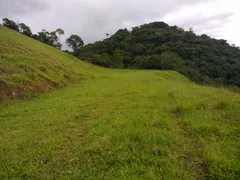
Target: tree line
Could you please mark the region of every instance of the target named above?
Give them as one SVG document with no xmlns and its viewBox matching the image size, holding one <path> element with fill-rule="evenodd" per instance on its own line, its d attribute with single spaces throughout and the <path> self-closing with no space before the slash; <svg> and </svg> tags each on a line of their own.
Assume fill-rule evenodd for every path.
<svg viewBox="0 0 240 180">
<path fill-rule="evenodd" d="M 60 42 L 60 38 L 63 34 L 64 36 L 64 30 L 60 28 L 59 28 L 54 31 L 50 32 L 44 29 L 36 34 L 33 34 L 30 27 L 28 26 L 24 23 L 20 23 L 18 24 L 12 20 L 11 20 L 7 18 L 3 18 L 3 26 L 7 27 L 25 35 L 34 39 L 42 42 L 49 45 L 54 47 L 60 49 L 62 48 L 62 44 Z M 75 51 L 77 51 L 82 47 L 84 46 L 84 43 L 80 36 L 76 35 L 71 35 L 70 37 L 66 39 L 65 43 L 71 48 Z"/>
<path fill-rule="evenodd" d="M 170 70 L 174 70 L 186 76 L 197 83 L 206 84 L 216 84 L 240 87 L 240 49 L 234 45 L 228 44 L 226 40 L 222 39 L 218 40 L 210 37 L 206 34 L 198 35 L 195 34 L 192 28 L 187 31 L 177 26 L 170 26 L 164 22 L 152 22 L 154 23 L 145 24 L 140 26 L 134 27 L 130 30 L 126 29 L 121 29 L 108 38 L 85 46 L 79 51 L 75 53 L 79 58 L 101 66 L 117 68 L 149 69 Z"/>
<path fill-rule="evenodd" d="M 134 27 L 130 30 L 126 29 L 119 29 L 115 34 L 111 35 L 107 32 L 106 39 L 84 46 L 84 43 L 80 36 L 76 35 L 72 35 L 64 41 L 73 51 L 66 51 L 82 60 L 98 65 L 106 67 L 116 68 L 145 69 L 174 70 L 186 76 L 197 83 L 206 84 L 216 84 L 240 87 L 240 49 L 234 45 L 230 45 L 225 39 L 219 39 L 219 40 L 212 38 L 205 34 L 200 35 L 196 35 L 191 27 L 188 31 L 187 31 L 177 26 L 170 26 L 164 22 L 152 22 L 154 23 L 145 24 L 140 26 Z M 53 32 L 49 32 L 44 29 L 36 34 L 32 34 L 30 27 L 23 23 L 17 24 L 13 21 L 5 18 L 3 20 L 3 25 L 30 37 L 57 48 L 61 50 L 60 36 L 64 34 L 64 30 L 60 29 L 60 28 Z"/>
</svg>

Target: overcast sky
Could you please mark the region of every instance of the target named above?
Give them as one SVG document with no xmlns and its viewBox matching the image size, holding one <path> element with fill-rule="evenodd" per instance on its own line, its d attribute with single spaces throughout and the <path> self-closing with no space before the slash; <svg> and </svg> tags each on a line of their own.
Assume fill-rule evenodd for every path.
<svg viewBox="0 0 240 180">
<path fill-rule="evenodd" d="M 0 18 L 7 17 L 17 22 L 23 22 L 30 26 L 34 33 L 41 31 L 43 28 L 50 31 L 60 28 L 65 29 L 65 36 L 68 36 L 72 34 L 79 34 L 86 43 L 91 42 L 105 38 L 105 34 L 108 33 L 112 34 L 121 28 L 129 28 L 154 21 L 164 21 L 171 25 L 176 25 L 187 30 L 192 27 L 197 34 L 202 34 L 204 33 L 216 38 L 222 38 L 228 40 L 229 43 L 240 46 L 240 37 L 239 33 L 240 25 L 240 0 L 0 0 Z"/>
</svg>

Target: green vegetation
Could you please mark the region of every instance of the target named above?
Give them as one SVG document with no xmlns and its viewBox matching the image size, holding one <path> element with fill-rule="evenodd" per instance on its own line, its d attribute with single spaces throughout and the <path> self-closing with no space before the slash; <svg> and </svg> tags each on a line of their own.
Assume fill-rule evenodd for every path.
<svg viewBox="0 0 240 180">
<path fill-rule="evenodd" d="M 240 179 L 240 173 L 239 138 L 240 126 L 240 95 L 225 89 L 197 85 L 175 71 L 138 70 L 107 69 L 88 64 L 78 60 L 70 55 L 15 32 L 6 28 L 0 27 L 0 66 L 1 94 L 9 91 L 15 94 L 21 93 L 38 92 L 32 84 L 40 84 L 48 90 L 59 87 L 65 86 L 73 82 L 76 83 L 65 88 L 53 91 L 34 98 L 15 101 L 9 100 L 0 103 L 0 179 L 158 179 L 189 179 Z M 2 98 L 14 98 L 6 93 Z"/>
<path fill-rule="evenodd" d="M 50 32 L 44 29 L 36 34 L 33 34 L 30 27 L 28 26 L 24 23 L 20 23 L 18 24 L 12 20 L 11 20 L 7 18 L 3 18 L 3 26 L 18 32 L 32 38 L 41 42 L 49 45 L 54 47 L 58 49 L 60 49 L 62 48 L 62 44 L 60 42 L 60 37 L 65 33 L 63 29 L 59 28 L 54 31 Z M 72 51 L 79 51 L 84 45 L 84 43 L 82 39 L 77 35 L 71 35 L 66 41 L 67 46 L 68 46 L 74 50 Z M 68 49 L 67 52 L 69 52 Z"/>
<path fill-rule="evenodd" d="M 95 64 L 107 67 L 123 68 L 151 69 L 170 70 L 174 70 L 188 77 L 193 81 L 204 84 L 215 84 L 235 86 L 240 87 L 240 51 L 239 47 L 231 46 L 224 39 L 218 40 L 214 39 L 204 34 L 198 37 L 192 30 L 186 31 L 176 26 L 170 26 L 163 22 L 154 22 L 149 24 L 145 24 L 138 27 L 135 27 L 130 31 L 126 29 L 120 29 L 113 35 L 110 38 L 87 45 L 79 51 L 73 54 L 80 58 Z"/>
<path fill-rule="evenodd" d="M 143 69 L 175 70 L 191 79 L 193 81 L 202 84 L 226 86 L 239 90 L 240 84 L 240 49 L 234 45 L 229 45 L 226 40 L 222 39 L 219 40 L 212 38 L 205 34 L 199 36 L 195 34 L 191 27 L 188 32 L 177 26 L 170 26 L 163 22 L 153 22 L 153 23 L 141 25 L 142 26 L 133 27 L 131 31 L 124 29 L 119 30 L 109 38 L 110 34 L 106 34 L 107 39 L 84 46 L 84 43 L 80 36 L 76 35 L 71 35 L 65 42 L 74 52 L 65 51 L 81 59 L 100 66 L 116 68 Z M 36 34 L 33 35 L 30 28 L 23 23 L 17 24 L 13 21 L 5 18 L 3 20 L 3 25 L 9 28 L 47 44 L 59 49 L 61 49 L 60 36 L 64 34 L 64 30 L 58 29 L 52 32 L 49 32 L 44 29 Z"/>
<path fill-rule="evenodd" d="M 60 42 L 60 36 L 64 34 L 64 30 L 63 30 L 60 28 L 52 32 L 48 32 L 47 30 L 43 29 L 41 30 L 43 31 L 36 33 L 38 34 L 32 34 L 31 28 L 24 23 L 20 23 L 18 24 L 11 20 L 7 18 L 4 18 L 3 21 L 3 25 L 8 28 L 18 32 L 34 39 L 42 42 L 49 45 L 54 47 L 60 49 L 62 48 L 62 44 Z"/>
<path fill-rule="evenodd" d="M 34 40 L 21 34 L 4 27 L 0 27 L 0 93 L 0 100 L 11 98 L 19 98 L 31 96 L 35 96 L 38 93 L 48 91 L 57 88 L 64 87 L 68 84 L 80 81 L 86 78 L 92 78 L 90 74 L 92 65 L 84 63 L 70 55 L 60 51 L 55 48 L 47 46 L 40 42 Z"/>
<path fill-rule="evenodd" d="M 82 39 L 77 35 L 72 35 L 67 39 L 66 40 L 66 44 L 70 47 L 75 51 L 79 51 L 84 45 L 84 43 Z"/>
</svg>

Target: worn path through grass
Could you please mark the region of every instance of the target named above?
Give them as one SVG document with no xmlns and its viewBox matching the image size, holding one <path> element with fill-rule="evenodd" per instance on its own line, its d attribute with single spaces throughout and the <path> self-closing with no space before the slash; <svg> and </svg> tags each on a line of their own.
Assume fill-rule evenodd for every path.
<svg viewBox="0 0 240 180">
<path fill-rule="evenodd" d="M 3 102 L 0 107 L 0 179 L 131 179 L 239 179 L 240 168 L 239 145 L 240 95 L 221 89 L 197 86 L 184 77 L 175 72 L 167 71 L 140 71 L 106 70 L 106 74 L 102 74 L 98 77 L 69 87 L 46 94 L 32 100 L 10 101 Z"/>
</svg>

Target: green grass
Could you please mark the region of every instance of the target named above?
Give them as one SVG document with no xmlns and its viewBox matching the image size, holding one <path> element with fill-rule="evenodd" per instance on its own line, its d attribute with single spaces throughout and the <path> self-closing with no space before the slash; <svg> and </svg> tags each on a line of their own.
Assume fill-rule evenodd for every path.
<svg viewBox="0 0 240 180">
<path fill-rule="evenodd" d="M 54 63 L 58 63 L 63 66 L 73 63 L 73 67 L 66 67 L 76 80 L 75 84 L 64 88 L 43 94 L 34 98 L 15 101 L 11 100 L 3 101 L 0 105 L 0 179 L 149 179 L 183 180 L 200 179 L 240 179 L 240 95 L 224 89 L 196 85 L 182 75 L 172 71 L 122 70 L 104 69 L 84 63 L 54 49 L 10 31 L 9 34 L 13 33 L 16 38 L 12 37 L 16 42 L 27 41 L 42 48 L 40 51 L 59 54 L 59 58 L 54 59 Z M 23 57 L 24 65 L 34 68 L 43 61 L 31 60 L 31 63 Z M 14 67 L 19 61 L 13 62 L 5 57 L 0 63 L 9 64 L 8 68 L 19 69 Z M 19 85 L 12 81 L 12 75 L 2 74 L 5 82 Z M 55 81 L 59 78 L 52 69 L 51 74 L 46 74 Z M 25 73 L 20 72 L 15 74 L 20 76 L 20 78 L 29 80 Z M 83 75 L 85 76 L 77 82 L 77 77 Z M 65 71 L 59 71 L 60 77 Z"/>
<path fill-rule="evenodd" d="M 0 88 L 0 101 L 6 99 L 13 99 L 24 98 L 44 92 L 59 88 L 65 87 L 69 84 L 81 81 L 85 79 L 93 79 L 92 68 L 94 68 L 94 74 L 98 71 L 102 71 L 102 69 L 92 65 L 84 63 L 81 61 L 66 53 L 60 51 L 52 47 L 32 39 L 14 31 L 0 26 L 0 85 L 5 88 Z"/>
</svg>

